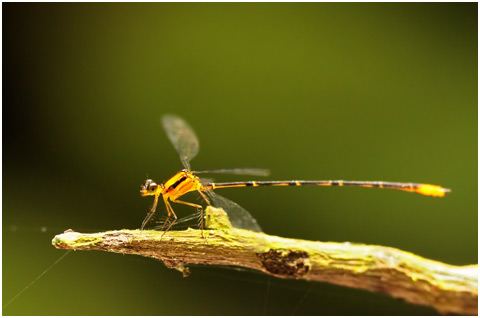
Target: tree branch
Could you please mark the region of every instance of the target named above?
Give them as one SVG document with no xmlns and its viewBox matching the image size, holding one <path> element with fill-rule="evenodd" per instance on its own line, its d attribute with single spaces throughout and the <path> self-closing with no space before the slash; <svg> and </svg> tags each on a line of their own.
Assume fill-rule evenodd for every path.
<svg viewBox="0 0 480 318">
<path fill-rule="evenodd" d="M 58 249 L 91 250 L 99 250 L 116 253 L 140 255 L 155 258 L 164 262 L 167 267 L 182 271 L 185 277 L 189 274 L 187 264 L 223 265 L 238 266 L 257 270 L 276 277 L 322 281 L 377 292 L 382 292 L 405 300 L 410 303 L 430 306 L 443 314 L 458 314 L 477 315 L 478 299 L 478 265 L 460 266 L 449 265 L 420 257 L 394 248 L 380 246 L 346 243 L 318 242 L 284 238 L 250 231 L 232 228 L 224 210 L 208 207 L 206 211 L 206 225 L 209 229 L 204 231 L 204 239 L 200 230 L 189 229 L 182 231 L 170 231 L 166 233 L 158 231 L 123 230 L 89 234 L 83 234 L 68 230 L 53 239 L 52 244 Z"/>
</svg>

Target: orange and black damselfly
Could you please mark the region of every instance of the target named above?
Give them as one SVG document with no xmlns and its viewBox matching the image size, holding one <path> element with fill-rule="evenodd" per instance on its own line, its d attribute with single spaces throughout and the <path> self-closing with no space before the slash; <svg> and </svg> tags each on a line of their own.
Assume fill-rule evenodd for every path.
<svg viewBox="0 0 480 318">
<path fill-rule="evenodd" d="M 180 156 L 184 169 L 176 174 L 163 184 L 158 184 L 149 178 L 141 187 L 141 196 L 155 196 L 153 205 L 143 222 L 141 227 L 142 231 L 155 213 L 160 194 L 163 198 L 167 211 L 167 219 L 163 226 L 167 225 L 171 216 L 173 219 L 166 229 L 166 233 L 178 219 L 170 203 L 171 202 L 186 205 L 197 208 L 201 212 L 200 219 L 200 226 L 203 231 L 203 207 L 198 204 L 178 200 L 186 193 L 196 191 L 201 195 L 208 205 L 212 205 L 209 198 L 212 200 L 214 206 L 221 207 L 227 212 L 234 227 L 248 229 L 261 232 L 261 228 L 249 212 L 242 208 L 237 204 L 213 192 L 214 189 L 238 187 L 281 186 L 301 186 L 305 185 L 324 186 L 350 186 L 374 188 L 384 188 L 416 193 L 436 197 L 442 197 L 451 190 L 436 185 L 413 183 L 407 183 L 376 181 L 354 181 L 332 180 L 306 181 L 302 180 L 284 181 L 256 181 L 213 183 L 201 179 L 195 174 L 206 173 L 226 173 L 268 176 L 269 171 L 265 169 L 246 168 L 242 169 L 225 169 L 205 171 L 191 171 L 190 162 L 197 154 L 199 149 L 199 142 L 192 128 L 180 117 L 173 115 L 164 115 L 161 122 L 170 140 Z"/>
</svg>

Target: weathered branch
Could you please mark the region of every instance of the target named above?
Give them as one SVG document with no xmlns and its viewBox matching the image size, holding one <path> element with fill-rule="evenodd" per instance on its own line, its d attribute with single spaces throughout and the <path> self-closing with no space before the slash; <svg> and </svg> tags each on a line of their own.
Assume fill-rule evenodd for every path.
<svg viewBox="0 0 480 318">
<path fill-rule="evenodd" d="M 224 265 L 238 266 L 258 270 L 277 277 L 320 281 L 378 292 L 386 293 L 411 303 L 430 306 L 444 314 L 454 313 L 459 314 L 477 315 L 478 299 L 478 265 L 462 266 L 454 266 L 430 260 L 393 248 L 380 246 L 345 243 L 319 242 L 283 238 L 250 231 L 232 228 L 223 210 L 209 207 L 206 212 L 208 230 L 204 231 L 204 239 L 200 230 L 170 231 L 166 233 L 155 231 L 123 230 L 89 234 L 78 233 L 69 230 L 62 234 L 55 236 L 52 243 L 56 248 L 80 250 L 99 250 L 127 254 L 135 254 L 155 258 L 164 262 L 166 266 L 183 271 L 184 275 L 188 275 L 187 264 Z"/>
</svg>

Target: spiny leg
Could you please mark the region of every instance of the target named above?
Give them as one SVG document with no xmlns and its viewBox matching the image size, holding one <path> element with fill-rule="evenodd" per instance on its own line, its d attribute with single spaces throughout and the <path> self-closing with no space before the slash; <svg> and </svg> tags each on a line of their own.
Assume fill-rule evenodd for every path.
<svg viewBox="0 0 480 318">
<path fill-rule="evenodd" d="M 176 219 L 176 215 L 173 211 L 173 209 L 168 201 L 168 199 L 164 197 L 164 201 L 166 208 L 167 212 L 167 216 L 164 222 L 161 230 L 163 231 L 168 223 L 172 214 L 175 216 L 175 221 Z M 167 230 L 168 232 L 168 229 L 172 226 L 169 226 Z"/>
<path fill-rule="evenodd" d="M 143 230 L 144 228 L 150 220 L 154 214 L 155 213 L 158 202 L 158 195 L 155 195 L 154 202 L 149 212 L 142 223 L 140 230 Z"/>
<path fill-rule="evenodd" d="M 166 222 L 165 221 L 164 227 L 168 221 L 169 217 L 170 219 L 170 214 L 173 215 L 173 219 L 169 226 L 168 227 L 161 236 L 161 240 L 163 237 L 170 229 L 176 221 L 177 219 L 177 217 L 170 204 L 167 199 L 164 199 L 167 209 L 167 211 L 169 211 Z"/>
<path fill-rule="evenodd" d="M 202 191 L 198 190 L 199 193 L 208 205 L 211 206 L 211 204 L 208 198 Z"/>
<path fill-rule="evenodd" d="M 172 200 L 172 202 L 180 204 L 182 204 L 194 207 L 198 209 L 200 209 L 201 213 L 201 233 L 203 238 L 205 238 L 204 234 L 203 233 L 203 222 L 204 214 L 203 207 L 200 205 L 188 202 L 177 200 Z M 169 229 L 171 226 L 170 224 L 170 226 Z M 176 216 L 175 217 L 176 219 Z M 173 223 L 172 224 L 173 226 Z"/>
</svg>

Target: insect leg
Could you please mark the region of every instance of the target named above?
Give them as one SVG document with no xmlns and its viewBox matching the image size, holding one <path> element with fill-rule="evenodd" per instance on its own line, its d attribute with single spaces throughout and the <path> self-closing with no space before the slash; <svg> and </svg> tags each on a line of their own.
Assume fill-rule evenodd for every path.
<svg viewBox="0 0 480 318">
<path fill-rule="evenodd" d="M 140 230 L 143 230 L 144 228 L 150 220 L 154 214 L 155 213 L 158 202 L 158 195 L 155 195 L 154 203 L 153 204 L 149 212 L 142 223 Z"/>
<path fill-rule="evenodd" d="M 167 216 L 164 222 L 161 230 L 163 231 L 166 225 L 167 224 L 168 224 L 170 217 L 172 214 L 176 216 L 174 212 L 173 213 L 173 209 L 168 201 L 169 200 L 165 197 L 163 197 L 164 202 L 166 207 L 167 212 Z"/>
<path fill-rule="evenodd" d="M 202 191 L 198 190 L 199 193 L 208 205 L 211 206 L 211 204 L 208 198 Z"/>
<path fill-rule="evenodd" d="M 167 206 L 168 215 L 167 219 L 164 225 L 164 227 L 167 223 L 171 215 L 173 216 L 173 220 L 172 221 L 168 227 L 162 235 L 162 238 L 164 234 L 169 231 L 172 226 L 173 226 L 177 219 L 177 217 L 171 206 L 169 201 L 167 199 L 163 199 L 165 200 L 166 208 Z M 177 202 L 175 201 L 171 200 L 173 201 L 171 202 Z"/>
<path fill-rule="evenodd" d="M 204 214 L 203 207 L 200 205 L 188 202 L 177 200 L 172 200 L 172 202 L 180 204 L 182 204 L 194 207 L 198 209 L 200 209 L 201 213 L 201 229 L 202 237 L 206 238 L 205 237 L 203 234 L 203 222 Z M 176 220 L 176 216 L 174 214 L 175 218 Z M 169 229 L 171 226 L 170 224 L 170 226 Z M 168 232 L 168 229 L 167 230 Z"/>
</svg>

